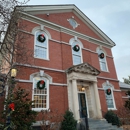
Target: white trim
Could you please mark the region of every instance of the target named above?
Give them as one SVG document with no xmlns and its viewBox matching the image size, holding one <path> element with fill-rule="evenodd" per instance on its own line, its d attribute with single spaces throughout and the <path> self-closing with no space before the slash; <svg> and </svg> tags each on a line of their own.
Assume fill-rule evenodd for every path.
<svg viewBox="0 0 130 130">
<path fill-rule="evenodd" d="M 107 54 L 105 50 L 105 49 L 102 48 L 102 46 L 99 47 L 98 48 L 97 46 L 96 51 L 98 54 L 99 56 L 100 50 L 102 54 L 103 52 L 104 54 L 104 61 L 102 61 L 103 59 L 102 60 L 98 55 L 99 62 L 100 67 L 101 71 L 105 72 L 109 72 L 109 69 L 108 68 L 106 56 Z M 102 66 L 104 63 L 106 70 L 102 70 L 103 66 Z M 103 64 L 102 65 L 102 63 L 103 63 Z"/>
<path fill-rule="evenodd" d="M 29 80 L 16 79 L 17 82 L 22 82 L 29 83 L 33 83 L 33 81 Z M 50 83 L 50 85 L 59 86 L 67 86 L 67 84 L 57 83 Z"/>
<path fill-rule="evenodd" d="M 67 86 L 67 84 L 57 83 L 50 83 L 50 85 L 59 86 Z"/>
<path fill-rule="evenodd" d="M 77 41 L 81 48 L 83 48 L 83 46 L 82 42 L 78 39 L 77 39 L 76 35 L 75 37 L 70 39 L 69 42 L 69 43 L 72 47 L 72 43 L 75 41 Z"/>
<path fill-rule="evenodd" d="M 48 39 L 51 39 L 51 35 L 47 29 L 44 28 L 42 29 L 41 30 L 41 26 L 44 26 L 42 25 L 40 26 L 37 26 L 32 29 L 32 34 L 35 35 L 35 32 L 40 31 L 42 31 L 46 33 L 48 37 Z"/>
<path fill-rule="evenodd" d="M 78 64 L 74 64 L 74 56 L 76 56 L 80 57 L 80 59 L 81 63 L 77 63 L 79 64 L 83 63 L 83 59 L 82 52 L 83 45 L 81 41 L 78 39 L 77 39 L 76 35 L 75 37 L 70 39 L 69 42 L 69 43 L 71 46 L 71 51 L 72 55 L 73 65 L 77 65 Z M 77 55 L 73 53 L 73 47 L 72 46 L 75 41 L 76 41 L 79 46 L 80 46 L 80 51 L 79 49 L 80 52 L 81 53 Z"/>
<path fill-rule="evenodd" d="M 41 69 L 54 71 L 59 72 L 63 72 L 64 74 L 65 70 L 62 70 L 50 68 L 37 66 L 33 65 L 25 64 L 16 63 L 15 65 L 24 66 L 28 67 L 33 68 Z M 97 76 L 97 78 L 109 80 L 114 81 L 119 81 L 119 80 L 105 77 Z"/>
<path fill-rule="evenodd" d="M 109 81 L 107 81 L 103 83 L 102 86 L 104 89 L 104 94 L 105 92 L 105 87 L 109 86 L 110 90 L 111 88 L 111 93 L 113 101 L 114 108 L 108 108 L 108 110 L 116 110 L 116 107 L 114 95 L 113 93 L 114 87 Z M 105 97 L 106 99 L 106 94 Z M 107 104 L 107 103 L 106 102 L 106 104 Z"/>
<path fill-rule="evenodd" d="M 40 112 L 38 111 L 44 110 L 48 110 L 49 108 L 49 102 L 50 104 L 49 99 L 49 80 L 48 79 L 43 77 L 38 77 L 41 79 L 46 79 L 47 88 L 46 92 L 47 90 L 47 94 L 45 95 L 47 95 L 46 104 L 46 108 L 32 108 L 32 110 L 36 111 Z M 34 101 L 34 80 L 35 76 L 33 79 L 33 82 L 32 91 L 33 89 L 32 94 L 32 101 Z"/>
<path fill-rule="evenodd" d="M 109 80 L 115 81 L 119 81 L 120 80 L 110 78 L 98 76 L 96 77 L 99 78 Z"/>
<path fill-rule="evenodd" d="M 22 82 L 29 83 L 33 83 L 33 81 L 29 80 L 16 79 L 17 82 Z"/>
<path fill-rule="evenodd" d="M 116 92 L 121 92 L 121 90 L 116 89 L 112 90 Z"/>
<path fill-rule="evenodd" d="M 113 89 L 113 91 L 117 92 L 121 92 L 121 90 L 117 89 Z M 98 90 L 103 90 L 104 92 L 104 88 L 98 88 Z"/>
<path fill-rule="evenodd" d="M 66 72 L 63 70 L 55 69 L 51 68 L 43 67 L 33 65 L 25 64 L 16 63 L 15 65 L 24 66 L 28 67 L 33 68 L 41 69 L 54 71 L 61 72 Z"/>
<path fill-rule="evenodd" d="M 122 98 L 128 99 L 129 98 L 130 98 L 129 96 L 122 96 Z"/>
<path fill-rule="evenodd" d="M 46 6 L 36 6 L 24 7 L 24 11 L 31 13 L 32 11 L 34 12 L 35 10 L 35 13 L 40 11 L 41 13 L 41 11 L 46 13 L 48 12 L 45 11 L 50 11 L 47 13 L 51 12 L 49 13 L 55 12 L 70 11 L 72 12 L 78 17 L 87 25 L 89 25 L 90 29 L 91 27 L 95 33 L 99 35 L 99 37 L 101 37 L 107 41 L 112 45 L 110 46 L 114 46 L 115 44 L 109 37 L 94 24 L 87 16 L 83 13 L 74 5 L 57 5 L 59 6 L 55 5 L 50 6 L 44 5 Z M 23 14 L 27 15 L 27 13 L 25 13 Z M 22 13 L 24 12 L 20 12 Z"/>
<path fill-rule="evenodd" d="M 36 27 L 36 29 L 35 27 L 33 31 L 34 35 L 34 58 L 42 59 L 45 60 L 49 60 L 49 44 L 48 46 L 49 42 L 49 39 L 48 35 L 45 30 L 40 31 L 42 30 L 38 29 L 40 30 L 35 30 L 39 28 L 40 27 Z M 43 32 L 46 37 L 46 42 L 47 46 L 45 47 L 41 46 L 43 45 L 38 45 L 36 44 L 37 40 L 36 39 L 36 34 L 40 32 Z M 38 47 L 46 49 L 46 58 L 38 57 L 35 55 L 36 51 L 35 53 L 36 49 L 35 50 L 36 46 L 38 46 Z M 35 31 L 35 32 L 34 33 L 34 31 Z"/>
<path fill-rule="evenodd" d="M 51 29 L 57 30 L 71 35 L 76 35 L 80 38 L 84 39 L 97 45 L 97 44 L 100 45 L 104 45 L 109 48 L 114 47 L 112 46 L 116 46 L 108 43 L 108 42 L 101 41 L 92 37 L 85 35 L 75 31 L 61 26 L 48 21 L 42 19 L 26 13 L 22 12 L 23 15 L 26 15 L 26 18 L 23 17 L 21 18 L 35 23 L 41 25 L 41 23 L 45 25 L 50 28 L 51 26 Z M 29 17 L 27 20 L 27 15 Z M 37 21 L 34 21 L 35 20 Z"/>
</svg>

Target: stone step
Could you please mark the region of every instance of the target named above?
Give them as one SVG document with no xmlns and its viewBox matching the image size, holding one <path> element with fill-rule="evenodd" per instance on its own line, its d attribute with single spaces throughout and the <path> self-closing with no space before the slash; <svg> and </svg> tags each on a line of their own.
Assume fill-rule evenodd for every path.
<svg viewBox="0 0 130 130">
<path fill-rule="evenodd" d="M 88 120 L 89 126 L 89 130 L 124 130 L 121 128 L 119 128 L 115 125 L 111 125 L 113 124 L 109 123 L 104 119 L 99 119 L 101 120 L 97 119 L 93 119 L 89 118 Z"/>
</svg>

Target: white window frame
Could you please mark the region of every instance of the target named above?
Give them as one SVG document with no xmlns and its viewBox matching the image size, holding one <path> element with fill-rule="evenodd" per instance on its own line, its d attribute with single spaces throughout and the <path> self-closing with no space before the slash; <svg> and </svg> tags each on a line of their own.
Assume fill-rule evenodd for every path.
<svg viewBox="0 0 130 130">
<path fill-rule="evenodd" d="M 105 96 L 106 101 L 107 100 L 106 95 L 106 89 L 109 89 L 107 88 L 111 89 L 111 94 L 112 98 L 111 98 L 113 102 L 113 106 L 115 106 L 113 108 L 109 108 L 107 104 L 107 101 L 106 103 L 108 110 L 118 110 L 116 108 L 114 96 L 113 92 L 114 88 L 114 86 L 107 81 L 105 82 L 107 83 L 103 83 L 103 87 Z"/>
<path fill-rule="evenodd" d="M 35 38 L 34 43 L 34 58 L 42 59 L 47 60 L 49 60 L 49 49 L 48 40 L 48 36 L 46 32 L 45 31 L 41 31 L 39 30 L 35 32 L 34 40 Z M 44 34 L 46 38 L 46 42 L 47 46 L 45 47 L 41 45 L 37 45 L 37 41 L 38 43 L 37 38 L 37 33 Z M 35 52 L 36 48 L 36 46 L 46 49 L 46 58 L 43 58 L 39 56 L 36 56 Z M 43 44 L 44 44 L 44 43 L 43 42 Z"/>
<path fill-rule="evenodd" d="M 106 54 L 104 50 L 102 49 L 97 49 L 98 57 L 101 71 L 108 72 L 108 68 L 106 58 Z M 102 53 L 104 53 L 104 61 L 98 56 Z M 105 64 L 105 66 L 106 70 L 102 69 L 105 68 L 101 65 L 104 64 Z"/>
<path fill-rule="evenodd" d="M 83 63 L 82 52 L 83 45 L 79 39 L 77 39 L 76 35 L 73 39 L 72 37 L 69 42 L 71 46 L 72 53 L 73 65 L 78 65 L 74 63 L 74 56 L 76 56 L 80 57 L 81 63 L 79 63 L 79 64 Z M 80 48 L 79 52 L 80 50 L 80 53 L 76 55 L 77 54 L 73 54 L 73 43 L 76 42 L 77 42 L 77 46 L 78 44 Z"/>
<path fill-rule="evenodd" d="M 34 77 L 33 80 L 33 87 L 32 91 L 33 89 L 32 94 L 32 101 L 34 101 L 34 94 L 35 96 L 34 92 L 34 88 L 38 86 L 35 86 L 35 78 L 39 79 L 37 80 L 42 80 L 46 81 L 47 94 L 46 95 L 47 95 L 46 104 L 46 108 L 32 108 L 32 110 L 39 111 L 44 110 L 48 110 L 49 108 L 49 80 L 47 78 L 39 77 Z M 40 93 L 39 95 L 41 95 Z M 42 94 L 44 95 L 46 94 Z"/>
</svg>

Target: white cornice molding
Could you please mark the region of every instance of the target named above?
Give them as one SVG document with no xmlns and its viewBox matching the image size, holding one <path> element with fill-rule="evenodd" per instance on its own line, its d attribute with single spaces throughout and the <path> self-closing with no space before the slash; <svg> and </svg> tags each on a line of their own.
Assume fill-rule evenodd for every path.
<svg viewBox="0 0 130 130">
<path fill-rule="evenodd" d="M 39 69 L 48 70 L 59 72 L 64 72 L 66 71 L 62 70 L 50 68 L 38 66 L 26 64 L 15 63 L 15 65 L 28 67 L 33 68 Z"/>
<path fill-rule="evenodd" d="M 29 80 L 17 79 L 15 80 L 18 82 L 31 83 L 33 83 L 33 81 Z M 50 83 L 50 85 L 59 86 L 67 86 L 67 84 L 57 83 Z"/>
<path fill-rule="evenodd" d="M 45 13 L 43 14 L 48 13 L 54 13 L 58 12 L 56 13 L 67 12 L 72 12 L 78 17 L 83 20 L 86 25 L 89 25 L 90 28 L 98 35 L 107 41 L 112 45 L 115 46 L 115 43 L 101 30 L 84 14 L 81 10 L 74 5 L 70 4 L 72 5 L 52 5 L 48 6 L 50 5 L 46 6 L 48 5 L 34 6 L 29 6 L 23 7 L 24 11 L 30 13 L 30 15 L 32 11 L 33 12 L 32 15 L 35 12 L 36 15 L 36 12 L 39 13 L 41 12 L 42 14 Z"/>
<path fill-rule="evenodd" d="M 116 81 L 119 82 L 119 80 L 118 79 L 114 79 L 105 77 L 97 76 L 97 78 L 108 80 Z"/>
<path fill-rule="evenodd" d="M 121 90 L 119 89 L 113 89 L 113 91 L 117 92 L 121 92 Z M 104 88 L 98 88 L 98 90 L 103 90 L 104 92 Z"/>
<path fill-rule="evenodd" d="M 104 42 L 94 38 L 88 36 L 72 30 L 56 24 L 42 19 L 32 15 L 28 14 L 24 12 L 22 12 L 23 16 L 22 18 L 29 21 L 36 23 L 40 25 L 43 24 L 49 28 L 63 32 L 71 35 L 76 36 L 79 38 L 86 40 L 95 44 L 101 45 L 105 46 L 109 48 L 111 48 L 115 45 L 110 44 L 106 42 Z M 25 19 L 24 17 L 25 14 Z"/>
</svg>

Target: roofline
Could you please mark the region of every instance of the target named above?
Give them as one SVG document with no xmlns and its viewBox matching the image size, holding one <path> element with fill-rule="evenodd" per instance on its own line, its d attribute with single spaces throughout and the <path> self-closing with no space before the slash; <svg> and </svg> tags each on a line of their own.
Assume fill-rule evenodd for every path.
<svg viewBox="0 0 130 130">
<path fill-rule="evenodd" d="M 54 10 L 54 9 L 56 10 L 67 9 L 65 10 L 70 9 L 76 11 L 74 12 L 78 12 L 78 13 L 83 19 L 89 23 L 89 24 L 94 30 L 100 34 L 100 36 L 101 36 L 113 46 L 117 45 L 105 34 L 105 33 L 88 18 L 78 7 L 73 4 L 61 4 L 59 5 L 32 5 L 18 6 L 15 8 L 19 7 L 17 8 L 21 7 L 19 8 L 23 7 L 25 12 L 28 12 L 32 10 L 40 10 L 38 11 L 43 10 Z M 35 8 L 32 8 L 33 7 Z M 42 8 L 39 8 L 40 7 Z"/>
</svg>

